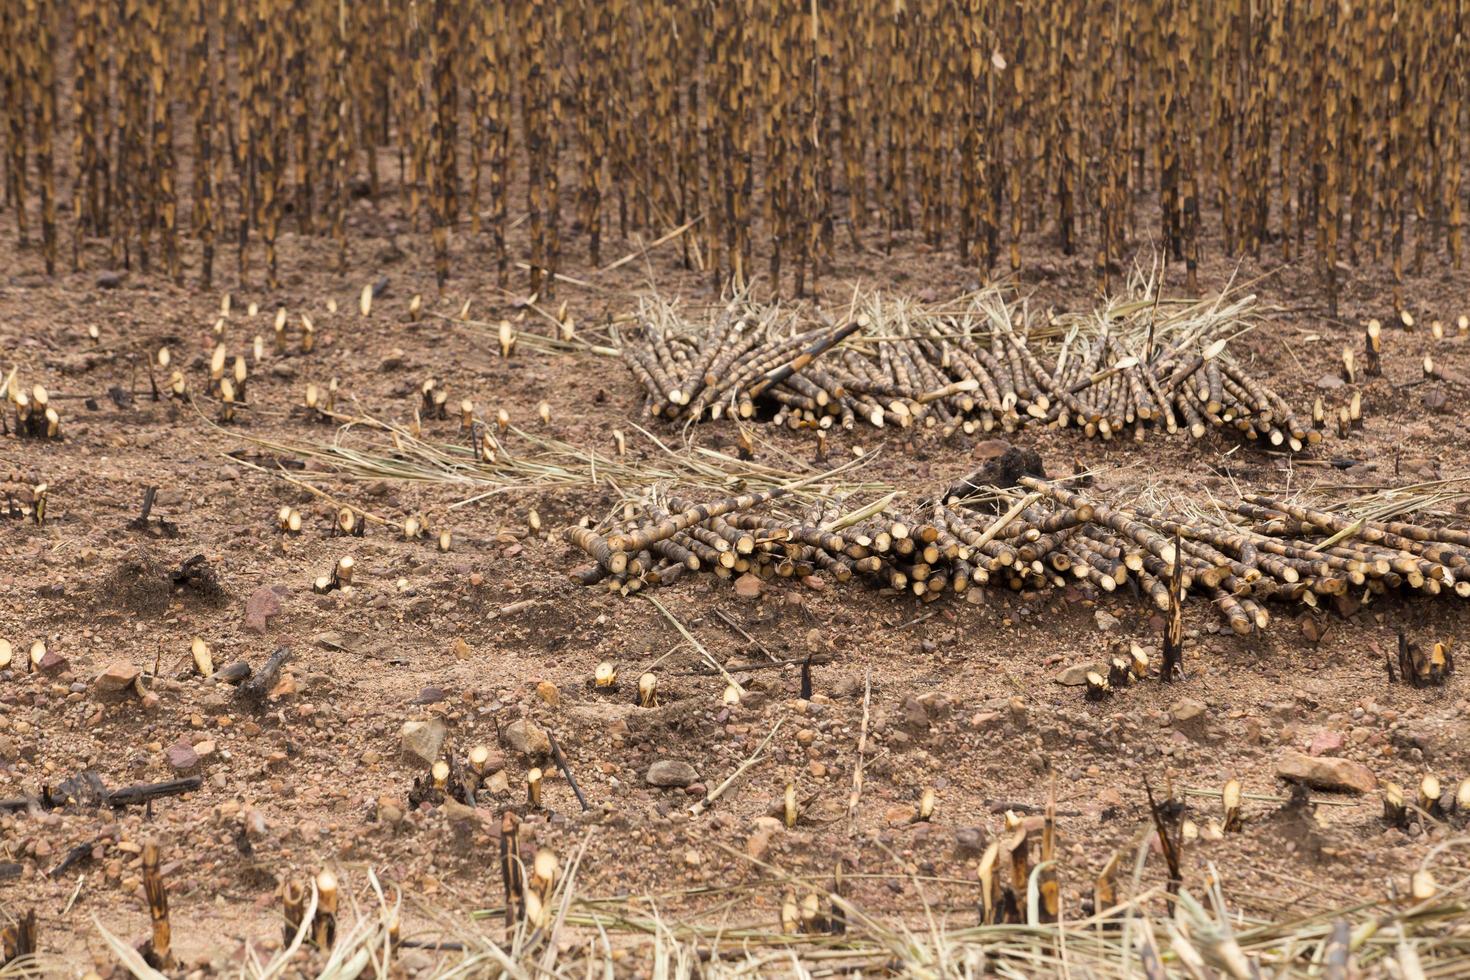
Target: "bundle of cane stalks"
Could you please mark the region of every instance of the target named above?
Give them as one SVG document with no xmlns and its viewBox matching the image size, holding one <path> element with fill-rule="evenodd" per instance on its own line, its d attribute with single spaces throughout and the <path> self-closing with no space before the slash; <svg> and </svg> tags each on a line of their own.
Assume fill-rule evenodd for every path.
<svg viewBox="0 0 1470 980">
<path fill-rule="evenodd" d="M 1171 588 L 1211 601 L 1232 632 L 1244 635 L 1269 625 L 1268 603 L 1318 607 L 1324 600 L 1357 602 L 1392 591 L 1470 597 L 1470 530 L 1352 516 L 1251 494 L 1210 514 L 1194 509 L 1111 503 L 1090 490 L 1023 475 L 1011 489 L 983 485 L 968 478 L 910 507 L 899 507 L 891 496 L 844 514 L 844 499 L 836 494 L 799 515 L 780 513 L 769 507 L 784 494 L 778 489 L 698 503 L 671 494 L 651 493 L 624 507 L 621 521 L 600 529 L 583 522 L 562 535 L 592 560 L 572 573 L 575 581 L 629 594 L 704 570 L 726 580 L 749 574 L 759 579 L 823 576 L 841 585 L 859 580 L 927 603 L 985 585 L 1024 590 L 1086 583 L 1102 594 L 1125 590 L 1163 610 L 1171 609 Z"/>
<path fill-rule="evenodd" d="M 1150 431 L 1185 432 L 1199 440 L 1211 429 L 1235 433 L 1248 441 L 1295 451 L 1321 440 L 1321 431 L 1302 424 L 1286 401 L 1227 353 L 1228 339 L 1255 323 L 1254 297 L 1164 301 L 1154 281 L 1139 275 L 1130 293 L 1097 311 L 1033 317 L 1026 302 L 991 286 L 932 307 L 876 294 L 856 298 L 840 319 L 781 307 L 758 307 L 738 297 L 701 325 L 686 324 L 675 307 L 655 297 L 645 300 L 638 316 L 642 333 L 622 346 L 623 359 L 645 390 L 647 414 L 661 419 L 765 419 L 797 429 L 852 429 L 858 424 L 936 429 L 945 437 L 1038 425 L 1080 428 L 1088 437 L 1145 439 Z"/>
</svg>

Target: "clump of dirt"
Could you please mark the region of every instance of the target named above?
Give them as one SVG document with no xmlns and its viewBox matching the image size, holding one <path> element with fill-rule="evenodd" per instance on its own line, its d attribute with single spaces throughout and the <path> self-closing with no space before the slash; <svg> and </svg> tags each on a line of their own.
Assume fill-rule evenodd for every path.
<svg viewBox="0 0 1470 980">
<path fill-rule="evenodd" d="M 100 583 L 94 597 L 94 605 L 99 608 L 112 608 L 138 616 L 161 617 L 167 612 L 170 598 L 177 593 L 197 598 L 211 606 L 220 606 L 230 597 L 203 554 L 192 556 L 173 566 L 159 561 L 147 550 L 138 548 Z"/>
<path fill-rule="evenodd" d="M 95 598 L 96 605 L 116 608 L 126 612 L 153 617 L 161 616 L 166 612 L 172 586 L 148 553 L 140 549 L 116 567 L 98 587 Z"/>
<path fill-rule="evenodd" d="M 222 605 L 229 597 L 227 592 L 220 583 L 214 570 L 203 554 L 197 554 L 185 560 L 176 568 L 169 571 L 167 577 L 172 591 L 201 599 L 212 606 Z"/>
<path fill-rule="evenodd" d="M 1026 476 L 1047 479 L 1042 457 L 1034 448 L 1005 445 L 996 447 L 1000 453 L 988 459 L 981 466 L 946 488 L 941 499 L 964 498 L 991 487 L 1007 488 L 1016 486 L 1022 477 Z"/>
</svg>

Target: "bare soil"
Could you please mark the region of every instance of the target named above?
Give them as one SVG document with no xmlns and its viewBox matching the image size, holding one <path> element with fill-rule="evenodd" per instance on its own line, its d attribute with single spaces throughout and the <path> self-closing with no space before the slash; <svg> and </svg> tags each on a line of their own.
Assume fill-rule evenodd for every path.
<svg viewBox="0 0 1470 980">
<path fill-rule="evenodd" d="M 226 456 L 274 465 L 249 436 L 288 444 L 329 439 L 333 431 L 291 413 L 306 383 L 338 378 L 350 411 L 407 423 L 424 378 L 522 421 L 546 398 L 557 437 L 610 451 L 609 431 L 637 417 L 640 393 L 617 359 L 524 351 L 505 361 L 485 335 L 406 311 L 416 292 L 433 312 L 513 317 L 523 272 L 506 294 L 468 233 L 455 242 L 455 279 L 436 296 L 428 239 L 400 219 L 396 200 L 355 206 L 349 274 L 333 276 L 325 243 L 283 234 L 281 290 L 235 283 L 226 337 L 233 354 L 264 334 L 268 356 L 249 382 L 249 409 L 221 430 L 186 403 L 152 400 L 140 358 L 167 343 L 197 389 L 205 378 L 221 296 L 129 272 L 115 289 L 97 285 L 106 249 L 92 242 L 82 271 L 45 279 L 35 250 L 18 251 L 8 228 L 0 248 L 0 368 L 47 387 L 64 415 L 64 442 L 0 441 L 0 479 L 17 495 L 40 481 L 51 487 L 45 527 L 0 518 L 0 635 L 16 647 L 17 665 L 0 676 L 0 798 L 30 794 L 90 767 L 111 787 L 178 776 L 167 750 L 206 742 L 200 791 L 142 808 L 0 814 L 0 862 L 19 862 L 20 875 L 0 881 L 0 907 L 39 913 L 41 945 L 74 972 L 111 963 L 92 918 L 130 940 L 147 934 L 138 844 L 163 843 L 177 948 L 184 962 L 227 966 L 245 943 L 279 943 L 278 883 L 333 865 L 361 897 L 368 869 L 452 916 L 499 907 L 498 806 L 523 801 L 527 760 L 502 747 L 510 792 L 467 822 L 406 801 L 424 767 L 399 752 L 403 722 L 442 717 L 452 750 L 498 742 L 510 722 L 529 717 L 554 732 L 592 806 L 586 814 L 549 766 L 544 811 L 527 816 L 527 839 L 568 856 L 586 843 L 576 891 L 588 899 L 651 893 L 669 917 L 774 924 L 790 873 L 825 881 L 838 858 L 851 861 L 851 898 L 876 914 L 917 917 L 924 902 L 954 924 L 974 922 L 976 861 L 1006 805 L 1040 806 L 1054 789 L 1061 818 L 1063 896 L 1072 916 L 1114 848 L 1134 849 L 1146 825 L 1143 783 L 1214 790 L 1236 775 L 1251 794 L 1285 795 L 1274 769 L 1282 751 L 1323 746 L 1407 787 L 1432 770 L 1448 783 L 1470 774 L 1470 706 L 1460 674 L 1438 691 L 1389 686 L 1381 663 L 1400 627 L 1420 642 L 1457 641 L 1470 619 L 1459 601 L 1387 598 L 1350 613 L 1315 613 L 1326 635 L 1310 643 L 1292 609 L 1278 608 L 1264 636 L 1226 636 L 1208 603 L 1190 601 L 1186 682 L 1139 684 L 1096 706 L 1053 680 L 1066 666 L 1099 660 L 1117 643 L 1158 644 L 1160 621 L 1127 593 L 985 591 L 982 601 L 922 607 L 860 587 L 809 588 L 778 580 L 754 600 L 707 576 L 691 576 L 656 595 L 718 659 L 736 665 L 764 657 L 713 613 L 722 610 L 777 658 L 822 654 L 811 701 L 798 699 L 798 667 L 750 673 L 751 696 L 731 710 L 687 646 L 661 666 L 663 707 L 647 711 L 587 690 L 596 663 L 612 659 L 627 681 L 682 640 L 651 604 L 573 585 L 564 573 L 583 559 L 555 535 L 529 535 L 526 512 L 535 506 L 550 530 L 616 503 L 613 487 L 503 494 L 451 511 L 474 487 L 397 481 L 352 481 L 312 468 L 287 474 L 394 521 L 419 511 L 456 533 L 450 553 L 373 525 L 361 540 L 329 537 L 334 507 L 283 479 Z M 1359 489 L 1465 474 L 1464 381 L 1445 382 L 1449 411 L 1430 413 L 1417 380 L 1427 351 L 1452 379 L 1470 379 L 1470 344 L 1452 325 L 1470 306 L 1466 275 L 1436 266 L 1408 283 L 1418 331 L 1387 330 L 1385 378 L 1364 385 L 1366 429 L 1295 461 L 1214 436 L 1100 444 L 1073 431 L 1017 433 L 1058 472 L 1095 467 L 1101 486 L 1127 492 L 1152 486 L 1196 499 L 1324 484 Z M 1385 899 L 1456 826 L 1386 830 L 1376 796 L 1318 794 L 1327 802 L 1305 819 L 1250 801 L 1245 833 L 1185 848 L 1186 882 L 1199 884 L 1213 864 L 1236 908 L 1253 915 Z M 1310 265 L 1212 257 L 1200 272 L 1204 290 L 1244 281 L 1278 312 L 1234 347 L 1303 412 L 1371 315 L 1392 323 L 1384 270 L 1354 269 L 1336 322 L 1325 317 Z M 650 284 L 693 305 L 717 298 L 671 242 L 607 274 L 573 253 L 562 270 L 596 288 L 560 284 L 556 298 L 587 328 L 634 308 L 633 292 Z M 974 283 L 952 254 L 902 240 L 892 255 L 846 251 L 821 280 L 821 301 L 844 305 L 855 283 L 937 300 Z M 973 468 L 973 441 L 861 429 L 833 437 L 833 449 L 880 448 L 872 476 L 926 492 Z M 191 638 L 204 637 L 220 665 L 291 646 L 287 688 L 258 711 L 187 670 Z M 1018 284 L 1040 303 L 1077 309 L 1095 302 L 1091 266 L 1037 236 Z M 270 353 L 270 318 L 277 304 L 314 318 L 319 343 L 310 355 Z M 117 660 L 144 668 L 157 704 L 99 698 L 92 679 Z M 864 793 L 855 825 L 845 820 L 866 677 L 871 677 L 872 722 Z M 810 803 L 804 824 L 761 841 L 756 823 L 791 782 Z M 704 817 L 686 808 L 735 769 L 779 722 L 770 752 Z M 660 758 L 689 761 L 701 778 L 689 791 L 646 786 L 646 768 Z M 178 526 L 174 538 L 127 529 L 147 485 L 159 487 L 154 514 Z M 202 553 L 218 588 L 171 590 L 163 573 Z M 358 562 L 352 592 L 313 595 L 311 583 L 345 553 Z M 282 608 L 261 632 L 247 627 L 245 607 L 258 590 L 275 588 Z M 67 667 L 49 676 L 23 669 L 27 649 L 42 637 Z M 1170 710 L 1184 698 L 1205 705 L 1204 726 L 1178 731 Z M 365 319 L 355 309 L 360 287 L 385 275 L 390 285 Z M 274 526 L 281 505 L 300 507 L 307 530 L 288 540 Z M 697 445 L 730 445 L 733 428 L 713 422 L 688 431 Z M 932 823 L 909 822 L 923 788 L 939 793 Z M 769 430 L 774 447 L 810 458 L 809 439 Z M 70 848 L 88 841 L 92 858 L 50 877 Z M 1203 825 L 1219 803 L 1190 795 L 1191 816 Z M 453 421 L 425 423 L 431 438 L 460 439 Z M 106 397 L 112 385 L 134 394 L 126 409 Z M 537 696 L 541 681 L 557 686 L 558 706 Z M 1351 389 L 1321 391 L 1334 406 Z"/>
</svg>

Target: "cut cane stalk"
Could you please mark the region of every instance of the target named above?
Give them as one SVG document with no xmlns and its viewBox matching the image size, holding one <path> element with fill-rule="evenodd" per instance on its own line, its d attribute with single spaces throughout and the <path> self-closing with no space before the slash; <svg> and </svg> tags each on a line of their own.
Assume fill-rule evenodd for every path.
<svg viewBox="0 0 1470 980">
<path fill-rule="evenodd" d="M 208 677 L 214 674 L 214 661 L 208 644 L 201 638 L 195 637 L 191 644 L 191 655 L 196 673 L 202 677 Z"/>
<path fill-rule="evenodd" d="M 144 888 L 152 926 L 151 936 L 145 952 L 145 960 L 159 970 L 170 969 L 175 965 L 171 945 L 171 931 L 166 887 L 160 869 L 160 849 L 155 842 L 144 843 L 141 857 Z"/>
<path fill-rule="evenodd" d="M 638 686 L 638 702 L 640 707 L 647 708 L 655 707 L 657 703 L 657 676 L 650 672 L 645 672 L 639 677 Z"/>
<path fill-rule="evenodd" d="M 533 809 L 540 809 L 542 804 L 542 790 L 543 774 L 541 769 L 533 767 L 527 773 L 526 779 L 527 787 L 527 802 L 529 807 Z"/>
<path fill-rule="evenodd" d="M 316 878 L 317 905 L 310 932 L 312 944 L 324 951 L 333 949 L 337 932 L 338 884 L 336 875 L 328 869 L 323 869 Z"/>
</svg>

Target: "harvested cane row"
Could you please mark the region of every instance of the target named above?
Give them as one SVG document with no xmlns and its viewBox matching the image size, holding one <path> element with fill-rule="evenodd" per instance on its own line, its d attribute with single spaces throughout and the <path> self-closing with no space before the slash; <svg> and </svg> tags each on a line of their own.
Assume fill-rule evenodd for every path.
<svg viewBox="0 0 1470 980">
<path fill-rule="evenodd" d="M 1039 425 L 1080 428 L 1088 437 L 1145 439 L 1150 429 L 1202 438 L 1211 429 L 1235 432 L 1246 440 L 1297 451 L 1322 440 L 1322 415 L 1314 428 L 1300 421 L 1285 400 L 1227 354 L 1223 333 L 1249 311 L 1248 299 L 1197 320 L 1164 321 L 1174 330 L 1156 330 L 1156 310 L 1134 303 L 1085 318 L 1052 319 L 1037 342 L 1019 304 L 1007 304 L 999 290 L 987 289 L 954 303 L 963 312 L 910 317 L 882 325 L 899 333 L 874 333 L 879 319 L 864 310 L 842 325 L 800 330 L 800 322 L 776 309 L 758 310 L 731 304 L 703 332 L 683 329 L 668 307 L 645 306 L 642 337 L 622 347 L 624 361 L 645 390 L 647 413 L 661 419 L 767 418 L 795 429 L 853 429 L 860 419 L 870 425 L 935 428 L 945 437 Z"/>
<path fill-rule="evenodd" d="M 1171 587 L 1210 600 L 1232 632 L 1245 635 L 1269 625 L 1268 601 L 1316 607 L 1327 598 L 1397 591 L 1470 597 L 1470 531 L 1352 517 L 1251 494 L 1234 504 L 1229 521 L 1108 503 L 1058 483 L 1022 475 L 1018 495 L 962 480 L 937 498 L 906 511 L 892 508 L 840 517 L 841 500 L 826 501 L 796 520 L 756 510 L 784 494 L 779 489 L 696 504 L 672 495 L 629 508 L 622 523 L 603 532 L 587 526 L 568 527 L 562 536 L 593 560 L 572 573 L 573 580 L 624 594 L 671 583 L 692 572 L 709 571 L 721 578 L 802 578 L 822 574 L 841 585 L 858 579 L 927 602 L 989 584 L 1023 590 L 1085 582 L 1105 594 L 1127 587 L 1162 611 L 1172 610 Z M 1410 682 L 1449 672 L 1442 652 L 1400 659 Z"/>
</svg>

